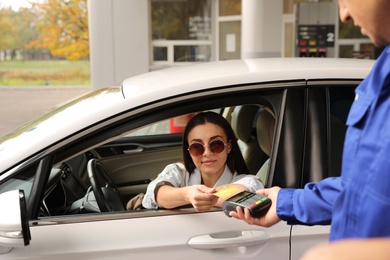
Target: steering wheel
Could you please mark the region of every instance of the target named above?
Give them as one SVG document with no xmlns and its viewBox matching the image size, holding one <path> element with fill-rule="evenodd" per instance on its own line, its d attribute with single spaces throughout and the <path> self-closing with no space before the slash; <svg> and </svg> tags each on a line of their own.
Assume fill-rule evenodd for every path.
<svg viewBox="0 0 390 260">
<path fill-rule="evenodd" d="M 125 209 L 120 192 L 110 177 L 108 173 L 104 167 L 101 162 L 96 159 L 92 159 L 88 161 L 87 167 L 88 175 L 96 201 L 99 207 L 101 212 L 123 211 Z M 97 174 L 99 174 L 102 178 L 105 183 L 104 188 L 99 185 Z"/>
</svg>

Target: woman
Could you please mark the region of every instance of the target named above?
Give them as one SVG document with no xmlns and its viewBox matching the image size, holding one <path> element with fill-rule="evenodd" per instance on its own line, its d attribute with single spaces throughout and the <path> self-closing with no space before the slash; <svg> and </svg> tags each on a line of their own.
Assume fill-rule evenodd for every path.
<svg viewBox="0 0 390 260">
<path fill-rule="evenodd" d="M 237 143 L 237 139 L 230 125 L 226 119 L 217 113 L 211 112 L 202 112 L 193 117 L 187 124 L 183 134 L 183 157 L 184 165 L 180 163 L 174 163 L 167 166 L 149 185 L 142 203 L 143 207 L 151 209 L 155 209 L 160 207 L 168 209 L 190 204 L 194 207 L 196 211 L 209 211 L 213 206 L 221 207 L 223 201 L 213 194 L 219 186 L 229 183 L 240 190 L 248 190 L 254 192 L 264 186 L 255 175 L 250 175 Z"/>
</svg>

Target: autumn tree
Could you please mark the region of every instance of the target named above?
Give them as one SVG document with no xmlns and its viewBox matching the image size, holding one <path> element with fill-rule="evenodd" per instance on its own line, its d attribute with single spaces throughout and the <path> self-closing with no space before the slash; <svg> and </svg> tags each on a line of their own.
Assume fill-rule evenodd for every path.
<svg viewBox="0 0 390 260">
<path fill-rule="evenodd" d="M 28 44 L 28 47 L 43 48 L 48 48 L 53 56 L 62 57 L 68 60 L 77 60 L 89 56 L 88 16 L 87 9 L 87 0 L 47 0 L 37 3 L 32 3 L 32 11 L 36 13 L 40 19 L 38 20 L 36 25 L 42 33 L 36 40 L 32 41 Z"/>
<path fill-rule="evenodd" d="M 15 41 L 14 37 L 16 30 L 15 25 L 12 20 L 12 16 L 13 12 L 11 8 L 2 8 L 0 11 L 0 51 L 5 51 L 9 49 L 13 48 L 13 44 Z"/>
<path fill-rule="evenodd" d="M 18 31 L 17 38 L 17 43 L 15 43 L 17 49 L 22 49 L 26 48 L 27 44 L 33 40 L 37 39 L 41 34 L 36 25 L 38 21 L 38 17 L 28 8 L 22 8 L 17 12 L 15 12 L 14 17 L 17 33 Z"/>
</svg>

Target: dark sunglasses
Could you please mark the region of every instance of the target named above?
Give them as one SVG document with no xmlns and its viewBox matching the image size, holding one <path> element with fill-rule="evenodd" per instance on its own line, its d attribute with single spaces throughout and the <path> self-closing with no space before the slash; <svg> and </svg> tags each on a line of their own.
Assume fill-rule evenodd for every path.
<svg viewBox="0 0 390 260">
<path fill-rule="evenodd" d="M 190 145 L 188 149 L 189 153 L 193 156 L 202 156 L 205 151 L 206 147 L 209 147 L 210 151 L 215 154 L 219 154 L 224 151 L 226 143 L 220 140 L 214 140 L 209 143 L 209 145 L 204 145 L 200 143 L 194 143 Z"/>
</svg>

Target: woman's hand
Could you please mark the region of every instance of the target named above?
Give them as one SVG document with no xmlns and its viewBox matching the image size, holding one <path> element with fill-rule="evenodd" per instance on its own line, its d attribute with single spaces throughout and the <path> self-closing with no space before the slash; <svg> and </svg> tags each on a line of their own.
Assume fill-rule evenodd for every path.
<svg viewBox="0 0 390 260">
<path fill-rule="evenodd" d="M 218 199 L 219 198 L 211 193 L 215 192 L 215 188 L 210 188 L 204 185 L 192 185 L 194 186 L 190 186 L 186 187 L 186 196 L 187 200 L 191 203 L 197 212 L 201 212 L 208 211 L 214 207 L 218 200 Z"/>
<path fill-rule="evenodd" d="M 250 212 L 247 208 L 243 211 L 241 207 L 236 207 L 236 212 L 232 211 L 230 212 L 230 216 L 234 217 L 234 218 L 243 220 L 249 224 L 253 225 L 257 225 L 265 227 L 269 227 L 279 222 L 280 220 L 276 213 L 276 203 L 278 194 L 281 188 L 279 187 L 273 187 L 268 189 L 258 190 L 256 193 L 260 194 L 267 197 L 271 199 L 272 203 L 271 207 L 269 209 L 265 215 L 257 218 L 250 216 Z"/>
</svg>

